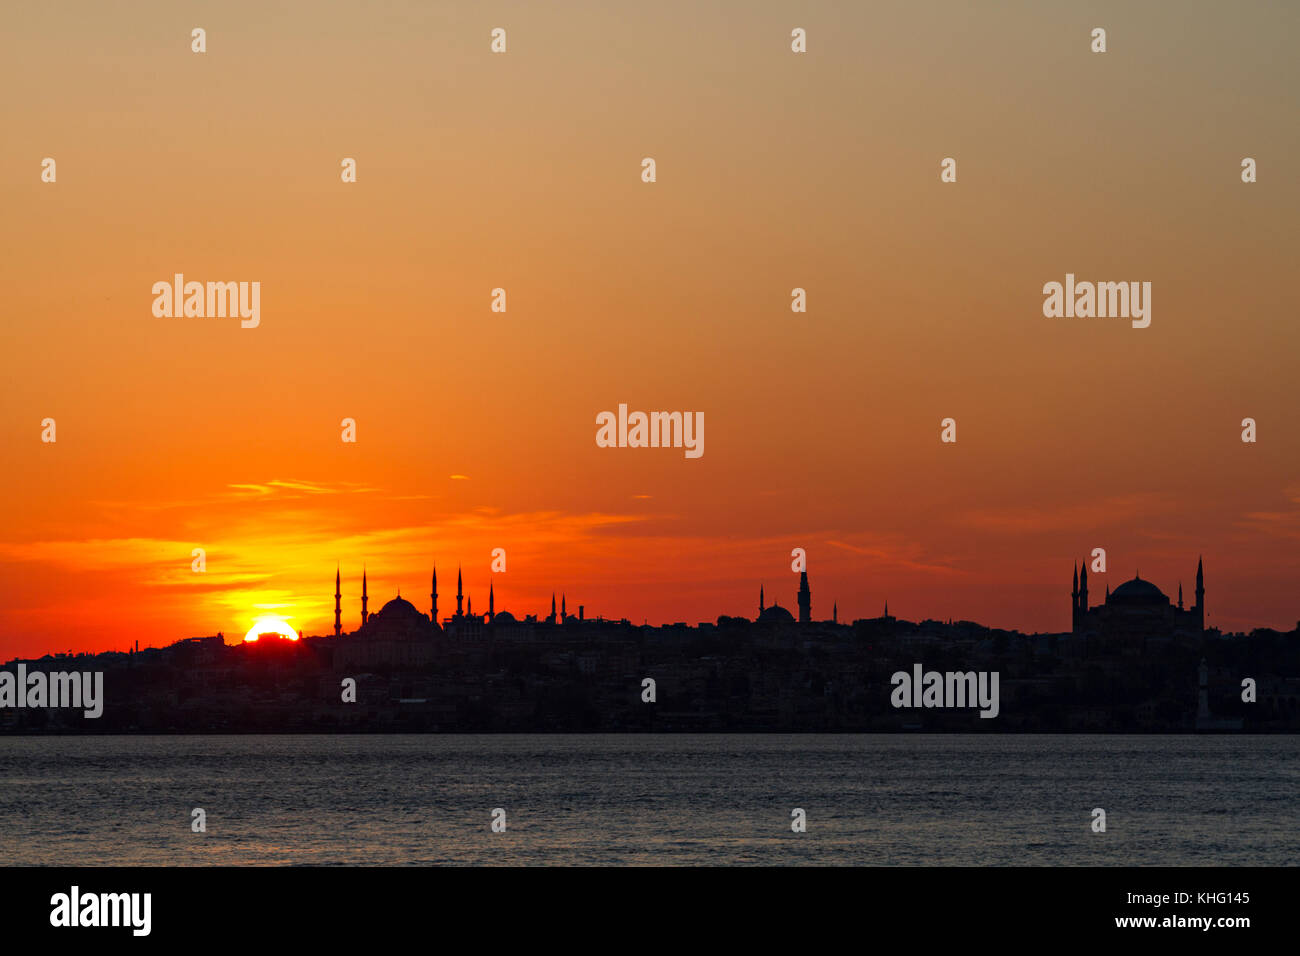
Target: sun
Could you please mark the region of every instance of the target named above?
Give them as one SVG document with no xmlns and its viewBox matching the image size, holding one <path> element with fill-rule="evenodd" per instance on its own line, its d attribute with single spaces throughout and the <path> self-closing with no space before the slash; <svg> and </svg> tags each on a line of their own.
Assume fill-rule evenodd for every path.
<svg viewBox="0 0 1300 956">
<path fill-rule="evenodd" d="M 264 615 L 259 617 L 243 638 L 245 642 L 255 642 L 262 636 L 273 636 L 294 641 L 299 639 L 298 633 L 281 617 L 274 615 Z"/>
</svg>

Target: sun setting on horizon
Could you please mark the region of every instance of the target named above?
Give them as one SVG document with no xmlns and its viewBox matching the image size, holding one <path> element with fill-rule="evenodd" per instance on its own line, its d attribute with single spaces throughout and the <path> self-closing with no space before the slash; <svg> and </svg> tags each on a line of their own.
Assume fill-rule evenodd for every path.
<svg viewBox="0 0 1300 956">
<path fill-rule="evenodd" d="M 299 640 L 299 634 L 281 617 L 277 615 L 262 615 L 254 624 L 244 636 L 244 643 L 250 643 L 257 642 L 260 637 L 278 637 L 294 641 Z"/>
</svg>

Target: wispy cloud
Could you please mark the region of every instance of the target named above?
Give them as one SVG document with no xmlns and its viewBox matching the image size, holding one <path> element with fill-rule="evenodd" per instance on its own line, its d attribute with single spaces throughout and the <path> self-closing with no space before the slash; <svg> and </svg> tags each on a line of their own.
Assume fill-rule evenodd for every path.
<svg viewBox="0 0 1300 956">
<path fill-rule="evenodd" d="M 375 492 L 377 489 L 354 483 L 343 482 L 325 483 L 296 480 L 273 479 L 264 483 L 248 484 L 231 484 L 226 487 L 234 490 L 236 496 L 246 496 L 250 495 L 261 497 L 276 495 L 283 497 L 294 498 L 312 495 L 357 494 Z"/>
<path fill-rule="evenodd" d="M 881 565 L 928 573 L 951 575 L 960 575 L 969 573 L 951 564 L 951 559 L 926 558 L 919 546 L 896 540 L 877 540 L 870 543 L 859 544 L 832 538 L 825 541 L 828 546 L 870 558 Z"/>
<path fill-rule="evenodd" d="M 1254 510 L 1243 513 L 1235 523 L 1236 528 L 1254 535 L 1263 535 L 1286 540 L 1300 540 L 1300 507 L 1294 507 L 1271 510 Z M 1292 484 L 1283 488 L 1281 494 L 1288 504 L 1300 506 L 1300 484 Z"/>
<path fill-rule="evenodd" d="M 1175 506 L 1161 495 L 1139 493 L 1119 496 L 1112 496 L 1056 507 L 1041 507 L 1019 506 L 970 510 L 958 516 L 957 522 L 964 526 L 990 532 L 1017 534 L 1041 532 L 1081 531 L 1129 522 L 1133 518 L 1171 512 Z"/>
</svg>

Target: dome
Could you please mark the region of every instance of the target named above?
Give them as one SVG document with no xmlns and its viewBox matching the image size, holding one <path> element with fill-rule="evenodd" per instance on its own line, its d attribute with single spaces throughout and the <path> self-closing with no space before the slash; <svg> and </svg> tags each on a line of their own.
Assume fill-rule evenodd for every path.
<svg viewBox="0 0 1300 956">
<path fill-rule="evenodd" d="M 779 624 L 794 623 L 794 616 L 787 610 L 778 605 L 774 605 L 771 607 L 767 608 L 760 613 L 757 622 L 763 624 Z"/>
<path fill-rule="evenodd" d="M 378 618 L 399 620 L 404 617 L 408 618 L 412 615 L 419 617 L 425 617 L 411 603 L 398 596 L 384 605 L 374 616 Z"/>
<path fill-rule="evenodd" d="M 517 620 L 509 611 L 503 611 L 494 615 L 492 619 L 492 624 L 502 625 L 517 624 Z"/>
<path fill-rule="evenodd" d="M 1150 582 L 1136 577 L 1118 586 L 1110 595 L 1109 602 L 1121 604 L 1168 604 L 1168 599 L 1159 588 Z"/>
<path fill-rule="evenodd" d="M 358 633 L 368 638 L 392 638 L 399 639 L 423 636 L 432 631 L 434 626 L 427 615 L 419 610 L 412 604 L 399 596 L 388 602 L 377 612 L 370 615 L 368 620 Z"/>
</svg>

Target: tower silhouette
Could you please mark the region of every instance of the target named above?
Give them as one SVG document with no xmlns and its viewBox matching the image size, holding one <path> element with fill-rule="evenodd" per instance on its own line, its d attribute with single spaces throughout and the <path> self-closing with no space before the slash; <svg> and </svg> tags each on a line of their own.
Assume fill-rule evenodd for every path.
<svg viewBox="0 0 1300 956">
<path fill-rule="evenodd" d="M 340 577 L 340 570 L 336 566 L 335 617 L 334 633 L 336 637 L 341 636 L 341 600 Z"/>
<path fill-rule="evenodd" d="M 804 624 L 811 623 L 811 603 L 810 590 L 806 571 L 801 571 L 800 585 L 797 598 L 799 610 L 799 623 Z"/>
<path fill-rule="evenodd" d="M 431 583 L 431 608 L 430 619 L 434 624 L 438 624 L 437 600 L 436 563 L 433 568 Z"/>
<path fill-rule="evenodd" d="M 1079 590 L 1079 583 L 1078 566 L 1077 561 L 1074 564 L 1072 584 L 1071 600 L 1072 618 L 1072 630 L 1077 630 L 1080 619 Z"/>
<path fill-rule="evenodd" d="M 1196 576 L 1195 601 L 1193 612 L 1195 614 L 1196 626 L 1203 630 L 1204 628 L 1204 595 L 1203 566 L 1201 557 L 1198 557 L 1198 564 Z"/>
</svg>

